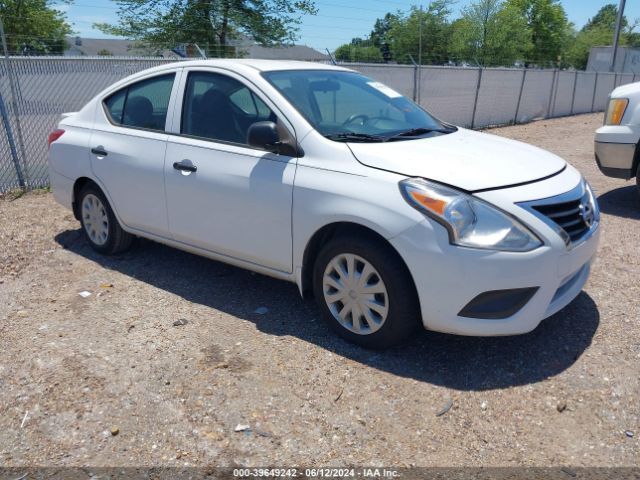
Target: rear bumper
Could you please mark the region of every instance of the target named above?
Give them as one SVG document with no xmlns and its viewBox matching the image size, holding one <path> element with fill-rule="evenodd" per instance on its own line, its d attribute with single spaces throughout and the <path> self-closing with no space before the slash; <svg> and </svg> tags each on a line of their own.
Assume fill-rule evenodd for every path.
<svg viewBox="0 0 640 480">
<path fill-rule="evenodd" d="M 74 181 L 60 174 L 50 167 L 49 170 L 50 185 L 55 200 L 66 208 L 73 210 L 73 193 Z"/>
<path fill-rule="evenodd" d="M 595 141 L 595 156 L 598 167 L 604 175 L 616 178 L 628 179 L 634 176 L 636 164 L 634 162 L 636 154 L 636 144 L 624 143 L 612 143 Z"/>
</svg>

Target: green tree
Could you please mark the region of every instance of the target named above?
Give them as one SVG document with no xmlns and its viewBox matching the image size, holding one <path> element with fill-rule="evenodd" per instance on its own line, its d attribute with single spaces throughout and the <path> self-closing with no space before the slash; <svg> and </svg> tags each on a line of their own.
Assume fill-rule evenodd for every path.
<svg viewBox="0 0 640 480">
<path fill-rule="evenodd" d="M 388 42 L 388 35 L 391 28 L 394 23 L 398 20 L 398 14 L 387 13 L 384 17 L 375 21 L 374 27 L 369 37 L 373 45 L 380 48 L 383 44 Z"/>
<path fill-rule="evenodd" d="M 560 59 L 570 37 L 571 25 L 567 18 L 566 12 L 558 0 L 507 0 L 507 5 L 514 8 L 525 18 L 530 36 L 530 48 L 527 53 L 528 61 L 539 66 L 547 66 L 556 65 Z"/>
<path fill-rule="evenodd" d="M 591 30 L 595 28 L 599 28 L 614 31 L 616 25 L 618 13 L 618 7 L 614 4 L 607 4 L 598 11 L 595 16 L 589 19 L 582 30 L 584 31 Z M 623 16 L 622 22 L 622 26 L 626 27 L 628 23 L 626 17 Z"/>
<path fill-rule="evenodd" d="M 0 0 L 0 16 L 3 22 L 9 54 L 62 54 L 67 47 L 65 36 L 73 32 L 66 20 L 64 13 L 55 9 L 54 3 L 60 3 L 50 0 Z"/>
<path fill-rule="evenodd" d="M 576 34 L 570 45 L 566 50 L 565 57 L 565 62 L 567 66 L 571 66 L 579 70 L 585 70 L 588 62 L 589 52 L 593 46 L 610 45 L 613 33 L 607 29 L 596 27 L 586 30 L 582 30 Z"/>
<path fill-rule="evenodd" d="M 614 4 L 607 4 L 600 9 L 593 18 L 589 19 L 582 31 L 590 31 L 597 30 L 609 32 L 611 34 L 611 38 L 603 44 L 612 44 L 618 15 L 618 7 Z M 621 20 L 621 27 L 620 44 L 635 47 L 640 46 L 640 33 L 634 31 L 638 25 L 637 19 L 631 24 L 624 14 Z"/>
<path fill-rule="evenodd" d="M 591 48 L 595 46 L 599 46 L 612 45 L 615 28 L 617 20 L 618 10 L 616 4 L 607 4 L 600 9 L 594 17 L 590 18 L 582 29 L 574 34 L 574 38 L 566 51 L 566 63 L 578 69 L 586 69 Z M 637 22 L 630 24 L 624 15 L 621 24 L 622 28 L 620 39 L 620 45 L 636 46 L 640 45 L 640 34 L 634 31 L 637 25 Z"/>
<path fill-rule="evenodd" d="M 502 0 L 477 0 L 463 9 L 462 17 L 454 22 L 452 27 L 451 54 L 458 61 L 469 61 L 485 66 L 496 66 L 501 65 L 512 66 L 516 60 L 522 59 L 531 48 L 527 22 L 512 5 L 504 4 Z"/>
<path fill-rule="evenodd" d="M 414 58 L 416 62 L 419 60 L 420 44 L 422 44 L 422 64 L 441 64 L 448 61 L 448 47 L 451 35 L 451 24 L 448 19 L 451 12 L 452 0 L 432 0 L 425 12 L 413 6 L 408 14 L 400 15 L 391 21 L 388 37 L 393 57 L 398 63 L 410 63 L 410 56 Z M 422 39 L 420 39 L 419 31 L 422 31 Z"/>
<path fill-rule="evenodd" d="M 638 21 L 636 20 L 633 25 L 630 25 L 623 34 L 623 40 L 626 45 L 635 48 L 640 48 L 640 33 L 635 31 L 635 29 L 638 25 Z"/>
<path fill-rule="evenodd" d="M 389 42 L 389 32 L 393 24 L 398 21 L 398 14 L 388 13 L 382 18 L 378 18 L 375 23 L 373 29 L 367 38 L 354 37 L 349 44 L 344 44 L 340 46 L 335 50 L 334 54 L 337 60 L 349 62 L 380 62 L 384 61 L 383 51 Z"/>
<path fill-rule="evenodd" d="M 197 44 L 208 51 L 211 56 L 229 56 L 234 54 L 235 50 L 229 42 L 240 34 L 252 37 L 258 43 L 267 46 L 289 44 L 297 38 L 297 28 L 302 14 L 315 14 L 316 10 L 312 0 L 167 0 L 160 2 L 156 0 L 115 0 L 119 7 L 118 12 L 119 21 L 118 25 L 96 24 L 97 28 L 108 34 L 127 37 L 156 48 L 170 48 L 179 44 Z"/>
<path fill-rule="evenodd" d="M 340 61 L 349 62 L 380 63 L 383 61 L 383 57 L 380 48 L 372 45 L 368 46 L 364 45 L 356 45 L 352 43 L 343 45 L 337 48 L 334 53 L 336 60 Z"/>
</svg>

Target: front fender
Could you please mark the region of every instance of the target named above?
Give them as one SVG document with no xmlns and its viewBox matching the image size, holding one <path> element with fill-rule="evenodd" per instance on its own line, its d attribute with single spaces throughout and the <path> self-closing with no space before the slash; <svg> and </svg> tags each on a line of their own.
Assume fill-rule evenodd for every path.
<svg viewBox="0 0 640 480">
<path fill-rule="evenodd" d="M 299 165 L 296 174 L 293 202 L 292 220 L 293 230 L 293 263 L 297 284 L 301 285 L 301 273 L 304 263 L 304 256 L 306 247 L 317 232 L 327 225 L 339 223 L 348 223 L 366 227 L 387 240 L 425 220 L 424 216 L 406 203 L 399 190 L 398 182 L 405 177 L 372 169 L 364 169 L 371 175 L 347 173 L 329 170 L 325 170 Z"/>
</svg>

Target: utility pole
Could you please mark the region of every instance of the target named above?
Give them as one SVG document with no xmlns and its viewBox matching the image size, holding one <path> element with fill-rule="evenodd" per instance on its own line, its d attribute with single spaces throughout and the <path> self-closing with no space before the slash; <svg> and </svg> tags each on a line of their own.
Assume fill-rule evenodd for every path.
<svg viewBox="0 0 640 480">
<path fill-rule="evenodd" d="M 613 72 L 615 68 L 620 32 L 622 25 L 626 0 L 620 0 L 616 25 L 613 41 L 613 50 L 611 63 L 610 67 L 610 71 Z"/>
<path fill-rule="evenodd" d="M 419 13 L 419 41 L 418 64 L 418 87 L 417 91 L 418 95 L 417 96 L 418 104 L 420 104 L 421 99 L 421 95 L 420 93 L 421 89 L 422 57 L 422 43 L 423 31 L 422 33 L 423 27 L 423 7 L 421 3 Z"/>
<path fill-rule="evenodd" d="M 420 66 L 422 63 L 422 40 L 423 32 L 422 34 L 423 26 L 423 7 L 421 3 L 419 13 L 419 43 L 418 62 Z"/>
</svg>

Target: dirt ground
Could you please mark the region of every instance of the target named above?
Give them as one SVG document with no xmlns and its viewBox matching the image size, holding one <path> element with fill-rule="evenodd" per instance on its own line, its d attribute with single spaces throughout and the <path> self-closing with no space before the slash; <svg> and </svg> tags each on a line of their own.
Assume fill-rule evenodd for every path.
<svg viewBox="0 0 640 480">
<path fill-rule="evenodd" d="M 596 189 L 603 213 L 601 245 L 591 278 L 578 299 L 526 336 L 499 338 L 468 338 L 425 332 L 401 348 L 384 352 L 367 351 L 338 340 L 323 324 L 314 305 L 301 299 L 295 286 L 146 241 L 122 256 L 107 258 L 94 253 L 81 236 L 78 223 L 46 193 L 0 200 L 0 457 L 1 465 L 112 466 L 236 465 L 367 466 L 640 466 L 640 405 L 640 203 L 634 183 L 604 177 L 596 168 L 592 151 L 593 132 L 601 123 L 601 113 L 495 129 L 491 133 L 529 142 L 559 154 L 583 172 Z M 437 416 L 452 401 L 450 410 Z"/>
</svg>

